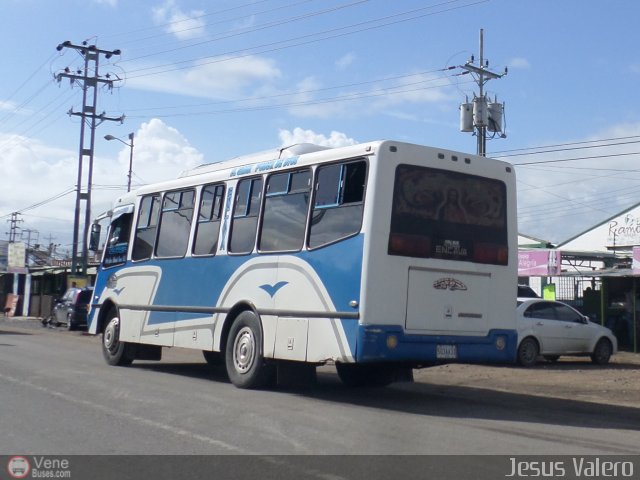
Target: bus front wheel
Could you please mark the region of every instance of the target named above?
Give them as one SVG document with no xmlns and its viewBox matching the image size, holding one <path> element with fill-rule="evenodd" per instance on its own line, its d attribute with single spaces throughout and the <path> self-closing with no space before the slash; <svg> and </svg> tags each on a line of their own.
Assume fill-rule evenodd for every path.
<svg viewBox="0 0 640 480">
<path fill-rule="evenodd" d="M 262 353 L 262 334 L 258 317 L 251 311 L 243 311 L 235 320 L 231 327 L 227 341 L 225 352 L 225 364 L 228 375 L 232 383 L 237 387 L 247 389 L 254 389 L 266 386 L 275 377 L 275 370 L 273 366 L 265 363 Z"/>
<path fill-rule="evenodd" d="M 109 317 L 105 328 L 102 335 L 102 350 L 104 358 L 109 365 L 118 366 L 126 366 L 131 364 L 134 358 L 133 347 L 130 343 L 120 341 L 119 337 L 120 331 L 120 320 L 118 316 L 112 312 Z"/>
</svg>

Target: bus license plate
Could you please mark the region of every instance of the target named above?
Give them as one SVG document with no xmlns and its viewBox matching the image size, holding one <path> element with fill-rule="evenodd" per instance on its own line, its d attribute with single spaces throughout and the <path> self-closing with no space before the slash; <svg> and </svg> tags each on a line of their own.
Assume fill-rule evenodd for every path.
<svg viewBox="0 0 640 480">
<path fill-rule="evenodd" d="M 457 345 L 437 345 L 436 355 L 438 359 L 457 359 Z"/>
</svg>

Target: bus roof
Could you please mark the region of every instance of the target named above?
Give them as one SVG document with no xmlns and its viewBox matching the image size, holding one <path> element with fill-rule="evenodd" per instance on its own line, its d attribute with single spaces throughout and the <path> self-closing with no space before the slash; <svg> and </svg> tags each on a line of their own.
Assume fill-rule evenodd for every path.
<svg viewBox="0 0 640 480">
<path fill-rule="evenodd" d="M 232 158 L 228 160 L 200 165 L 192 169 L 184 171 L 177 178 L 181 178 L 239 166 L 257 163 L 270 160 L 285 159 L 304 154 L 333 148 L 309 143 L 302 143 L 284 147 Z"/>
<path fill-rule="evenodd" d="M 376 152 L 382 144 L 391 143 L 399 145 L 405 142 L 389 140 L 377 140 L 343 147 L 329 147 L 308 143 L 297 144 L 232 158 L 227 160 L 205 164 L 184 171 L 176 178 L 143 186 L 136 190 L 123 195 L 115 200 L 114 207 L 135 202 L 136 196 L 153 192 L 158 190 L 180 188 L 191 184 L 195 181 L 193 177 L 227 171 L 233 176 L 243 177 L 245 168 L 265 163 L 291 159 L 309 154 L 319 161 L 328 160 L 335 156 L 368 155 Z M 459 155 L 467 157 L 476 157 L 472 154 L 466 154 L 437 147 L 429 147 L 448 157 Z M 507 162 L 486 158 L 495 164 L 509 165 Z M 320 157 L 317 157 L 314 153 L 318 153 Z"/>
</svg>

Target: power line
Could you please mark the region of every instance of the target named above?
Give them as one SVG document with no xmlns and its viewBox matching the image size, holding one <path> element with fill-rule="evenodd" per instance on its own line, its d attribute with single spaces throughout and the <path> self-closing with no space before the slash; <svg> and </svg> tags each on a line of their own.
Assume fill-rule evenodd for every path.
<svg viewBox="0 0 640 480">
<path fill-rule="evenodd" d="M 439 73 L 451 70 L 456 67 L 447 67 L 410 74 L 398 75 L 386 77 L 360 82 L 356 82 L 319 88 L 293 91 L 270 95 L 265 95 L 257 97 L 247 97 L 238 99 L 210 102 L 203 102 L 196 104 L 191 104 L 172 106 L 162 106 L 139 109 L 130 109 L 129 112 L 149 112 L 158 110 L 184 108 L 193 108 L 217 105 L 234 104 L 248 102 L 252 102 L 305 94 L 314 93 L 345 88 L 356 87 L 365 85 L 405 79 Z M 434 81 L 443 77 L 439 77 L 412 83 L 415 84 L 425 82 Z M 403 84 L 396 87 L 398 88 L 413 84 Z M 445 78 L 450 78 L 454 75 L 444 77 Z"/>
<path fill-rule="evenodd" d="M 497 151 L 492 154 L 492 158 L 499 158 L 508 157 L 511 155 L 495 155 L 496 153 L 500 154 L 504 153 L 519 152 L 530 150 L 535 150 L 543 148 L 552 148 L 586 144 L 589 143 L 605 142 L 612 141 L 634 139 L 640 139 L 640 135 L 633 135 L 635 136 L 614 137 L 610 138 L 573 142 L 530 147 L 525 148 Z M 543 152 L 532 152 L 528 155 L 534 155 Z M 564 151 L 560 149 L 559 151 Z"/>
<path fill-rule="evenodd" d="M 215 38 L 200 42 L 151 53 L 121 61 L 124 63 L 162 54 L 195 47 L 247 34 L 272 28 L 293 22 L 326 14 L 331 13 L 365 3 L 371 0 L 358 0 L 348 4 L 344 4 L 318 11 L 296 16 L 270 22 L 266 24 L 256 26 L 252 28 L 239 31 L 230 30 L 228 34 L 218 36 Z M 226 23 L 226 20 L 216 23 Z"/>
<path fill-rule="evenodd" d="M 163 118 L 202 115 L 209 115 L 246 112 L 261 111 L 284 108 L 301 107 L 347 101 L 354 101 L 368 98 L 383 97 L 391 97 L 395 95 L 399 95 L 448 86 L 448 84 L 442 84 L 425 87 L 399 90 L 405 86 L 392 87 L 365 93 L 359 92 L 321 99 L 256 106 L 231 108 L 198 112 L 185 112 L 169 114 L 155 114 L 154 116 L 158 118 Z M 146 118 L 146 115 L 129 115 L 128 118 Z M 429 81 L 443 80 L 439 78 Z"/>
<path fill-rule="evenodd" d="M 447 8 L 439 11 L 427 13 L 376 25 L 369 26 L 346 32 L 332 34 L 332 33 L 386 20 L 445 5 L 459 2 L 461 0 L 450 0 L 439 4 L 399 13 L 350 25 L 304 35 L 288 39 L 203 57 L 185 60 L 168 64 L 164 64 L 136 69 L 128 73 L 133 73 L 169 67 L 159 71 L 129 75 L 128 78 L 137 78 L 161 74 L 184 69 L 191 68 L 191 63 L 197 60 L 200 66 L 229 61 L 259 54 L 269 53 L 318 42 L 350 35 L 418 19 L 468 7 L 488 2 L 490 0 L 478 0 L 474 2 Z M 281 45 L 286 43 L 300 40 L 320 35 L 328 35 L 321 38 L 302 41 L 288 45 Z M 247 52 L 247 50 L 264 49 L 259 51 Z M 208 61 L 201 62 L 207 59 L 215 59 Z M 188 64 L 188 66 L 176 66 Z"/>
<path fill-rule="evenodd" d="M 564 159 L 549 160 L 529 162 L 517 163 L 512 164 L 517 167 L 520 166 L 557 163 L 574 161 L 587 160 L 606 158 L 625 157 L 623 156 L 639 155 L 640 152 L 628 152 L 626 153 L 622 153 L 603 155 L 593 156 L 579 157 Z"/>
<path fill-rule="evenodd" d="M 32 210 L 52 202 L 69 194 L 75 191 L 75 187 L 71 187 L 53 196 L 43 200 L 37 202 L 21 209 L 15 211 L 21 214 L 30 210 Z M 13 214 L 9 213 L 0 217 L 0 219 L 9 217 Z"/>
<path fill-rule="evenodd" d="M 37 74 L 39 71 L 57 55 L 53 54 L 39 66 L 29 75 L 27 79 L 22 82 L 11 94 L 2 101 L 4 102 L 9 102 L 13 97 L 16 94 Z M 20 105 L 13 111 L 16 111 L 20 109 L 22 105 Z M 43 89 L 42 87 L 34 96 L 40 93 Z M 5 117 L 3 117 L 0 121 L 1 124 Z M 46 85 L 44 86 L 48 85 L 48 81 Z"/>
<path fill-rule="evenodd" d="M 183 19 L 164 23 L 151 27 L 113 34 L 108 35 L 106 38 L 116 38 L 122 36 L 138 33 L 150 30 L 154 30 L 177 24 L 191 21 L 203 18 L 209 16 L 216 15 L 243 8 L 268 2 L 272 0 L 259 0 L 257 1 L 221 10 L 191 17 Z M 272 10 L 277 10 L 283 8 L 288 8 L 292 5 L 286 5 Z M 305 3 L 315 0 L 307 0 L 298 3 Z M 265 12 L 259 12 L 255 14 L 264 13 Z M 245 18 L 244 16 L 239 18 Z"/>
</svg>

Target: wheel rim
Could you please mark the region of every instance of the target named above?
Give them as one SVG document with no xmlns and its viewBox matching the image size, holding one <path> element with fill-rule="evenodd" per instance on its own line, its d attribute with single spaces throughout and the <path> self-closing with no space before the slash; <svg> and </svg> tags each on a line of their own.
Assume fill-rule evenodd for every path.
<svg viewBox="0 0 640 480">
<path fill-rule="evenodd" d="M 609 357 L 610 355 L 610 348 L 608 343 L 606 342 L 601 342 L 598 349 L 597 348 L 596 356 L 598 360 L 599 361 L 603 361 Z"/>
<path fill-rule="evenodd" d="M 527 341 L 523 346 L 523 352 L 522 357 L 525 362 L 528 363 L 535 361 L 536 356 L 537 356 L 535 344 L 531 341 Z"/>
<path fill-rule="evenodd" d="M 113 318 L 108 324 L 104 331 L 103 338 L 103 343 L 105 347 L 108 351 L 112 353 L 117 350 L 118 344 L 118 330 L 119 322 L 118 318 Z"/>
<path fill-rule="evenodd" d="M 249 371 L 254 364 L 256 353 L 256 344 L 255 337 L 252 331 L 249 327 L 243 327 L 236 336 L 233 347 L 233 364 L 237 372 L 243 374 Z"/>
</svg>

